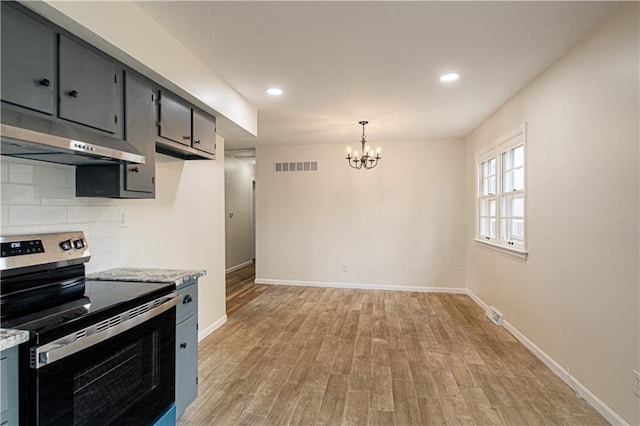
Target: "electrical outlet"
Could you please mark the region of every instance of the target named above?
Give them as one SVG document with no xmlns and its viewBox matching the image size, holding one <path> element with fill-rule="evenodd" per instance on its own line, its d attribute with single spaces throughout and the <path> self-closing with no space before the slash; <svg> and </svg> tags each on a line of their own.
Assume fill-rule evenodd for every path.
<svg viewBox="0 0 640 426">
<path fill-rule="evenodd" d="M 348 265 L 344 264 L 343 264 L 341 268 L 341 271 L 344 272 L 348 272 L 349 270 L 349 269 Z"/>
<path fill-rule="evenodd" d="M 634 376 L 634 393 L 639 399 L 640 397 L 640 371 L 633 370 Z"/>
<path fill-rule="evenodd" d="M 119 214 L 120 212 L 119 219 L 119 227 L 122 228 L 126 228 L 127 226 L 127 217 L 126 210 L 124 209 L 120 209 Z"/>
</svg>

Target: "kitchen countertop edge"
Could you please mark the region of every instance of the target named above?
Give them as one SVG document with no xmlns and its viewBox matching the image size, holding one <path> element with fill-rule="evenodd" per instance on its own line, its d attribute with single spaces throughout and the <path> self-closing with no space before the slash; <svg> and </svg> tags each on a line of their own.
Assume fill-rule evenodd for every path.
<svg viewBox="0 0 640 426">
<path fill-rule="evenodd" d="M 8 350 L 29 340 L 29 332 L 24 330 L 12 329 L 8 329 L 0 328 L 0 351 Z"/>
<path fill-rule="evenodd" d="M 206 271 L 202 270 L 163 269 L 153 268 L 114 268 L 108 270 L 87 274 L 87 279 L 94 280 L 117 281 L 147 282 L 156 283 L 173 283 L 178 287 L 191 280 L 200 278 L 206 275 Z"/>
</svg>

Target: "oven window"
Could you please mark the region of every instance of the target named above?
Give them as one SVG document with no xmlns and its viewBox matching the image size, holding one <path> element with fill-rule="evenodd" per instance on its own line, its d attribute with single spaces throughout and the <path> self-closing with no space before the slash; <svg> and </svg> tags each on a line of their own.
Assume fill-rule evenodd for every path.
<svg viewBox="0 0 640 426">
<path fill-rule="evenodd" d="M 126 409 L 135 403 L 144 395 L 158 385 L 157 370 L 152 356 L 157 352 L 158 333 L 156 330 L 150 338 L 145 338 L 124 348 L 103 361 L 78 373 L 74 377 L 74 419 L 73 424 L 80 426 L 91 424 L 97 419 L 105 418 L 110 414 Z M 117 392 L 104 392 L 107 390 L 117 390 Z"/>
<path fill-rule="evenodd" d="M 32 396 L 38 403 L 32 412 L 38 413 L 34 424 L 46 425 L 50 424 L 89 425 L 136 425 L 149 424 L 173 403 L 175 390 L 174 378 L 175 372 L 175 309 L 172 309 L 132 329 L 73 355 L 36 370 L 32 370 Z"/>
</svg>

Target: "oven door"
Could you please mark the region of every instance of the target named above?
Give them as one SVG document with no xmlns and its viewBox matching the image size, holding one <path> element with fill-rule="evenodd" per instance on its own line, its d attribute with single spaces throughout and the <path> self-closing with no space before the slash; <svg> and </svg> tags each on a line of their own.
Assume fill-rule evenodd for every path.
<svg viewBox="0 0 640 426">
<path fill-rule="evenodd" d="M 21 405 L 21 418 L 31 425 L 143 425 L 152 423 L 174 402 L 175 382 L 175 306 L 162 313 L 112 337 L 69 355 L 60 356 L 51 362 L 38 368 L 30 367 L 26 399 Z M 32 359 L 36 352 L 31 348 Z"/>
</svg>

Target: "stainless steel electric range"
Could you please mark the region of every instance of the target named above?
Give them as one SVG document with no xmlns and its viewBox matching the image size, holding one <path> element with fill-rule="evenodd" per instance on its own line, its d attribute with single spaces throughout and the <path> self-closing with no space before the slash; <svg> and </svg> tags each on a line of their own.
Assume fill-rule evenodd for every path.
<svg viewBox="0 0 640 426">
<path fill-rule="evenodd" d="M 85 278 L 85 264 L 91 256 L 83 232 L 62 233 L 22 236 L 0 237 L 1 248 L 0 269 L 0 305 L 1 327 L 30 331 L 30 341 L 20 346 L 20 423 L 30 425 L 87 425 L 91 424 L 144 425 L 152 424 L 173 405 L 175 390 L 175 319 L 177 298 L 174 284 L 92 281 Z"/>
</svg>

